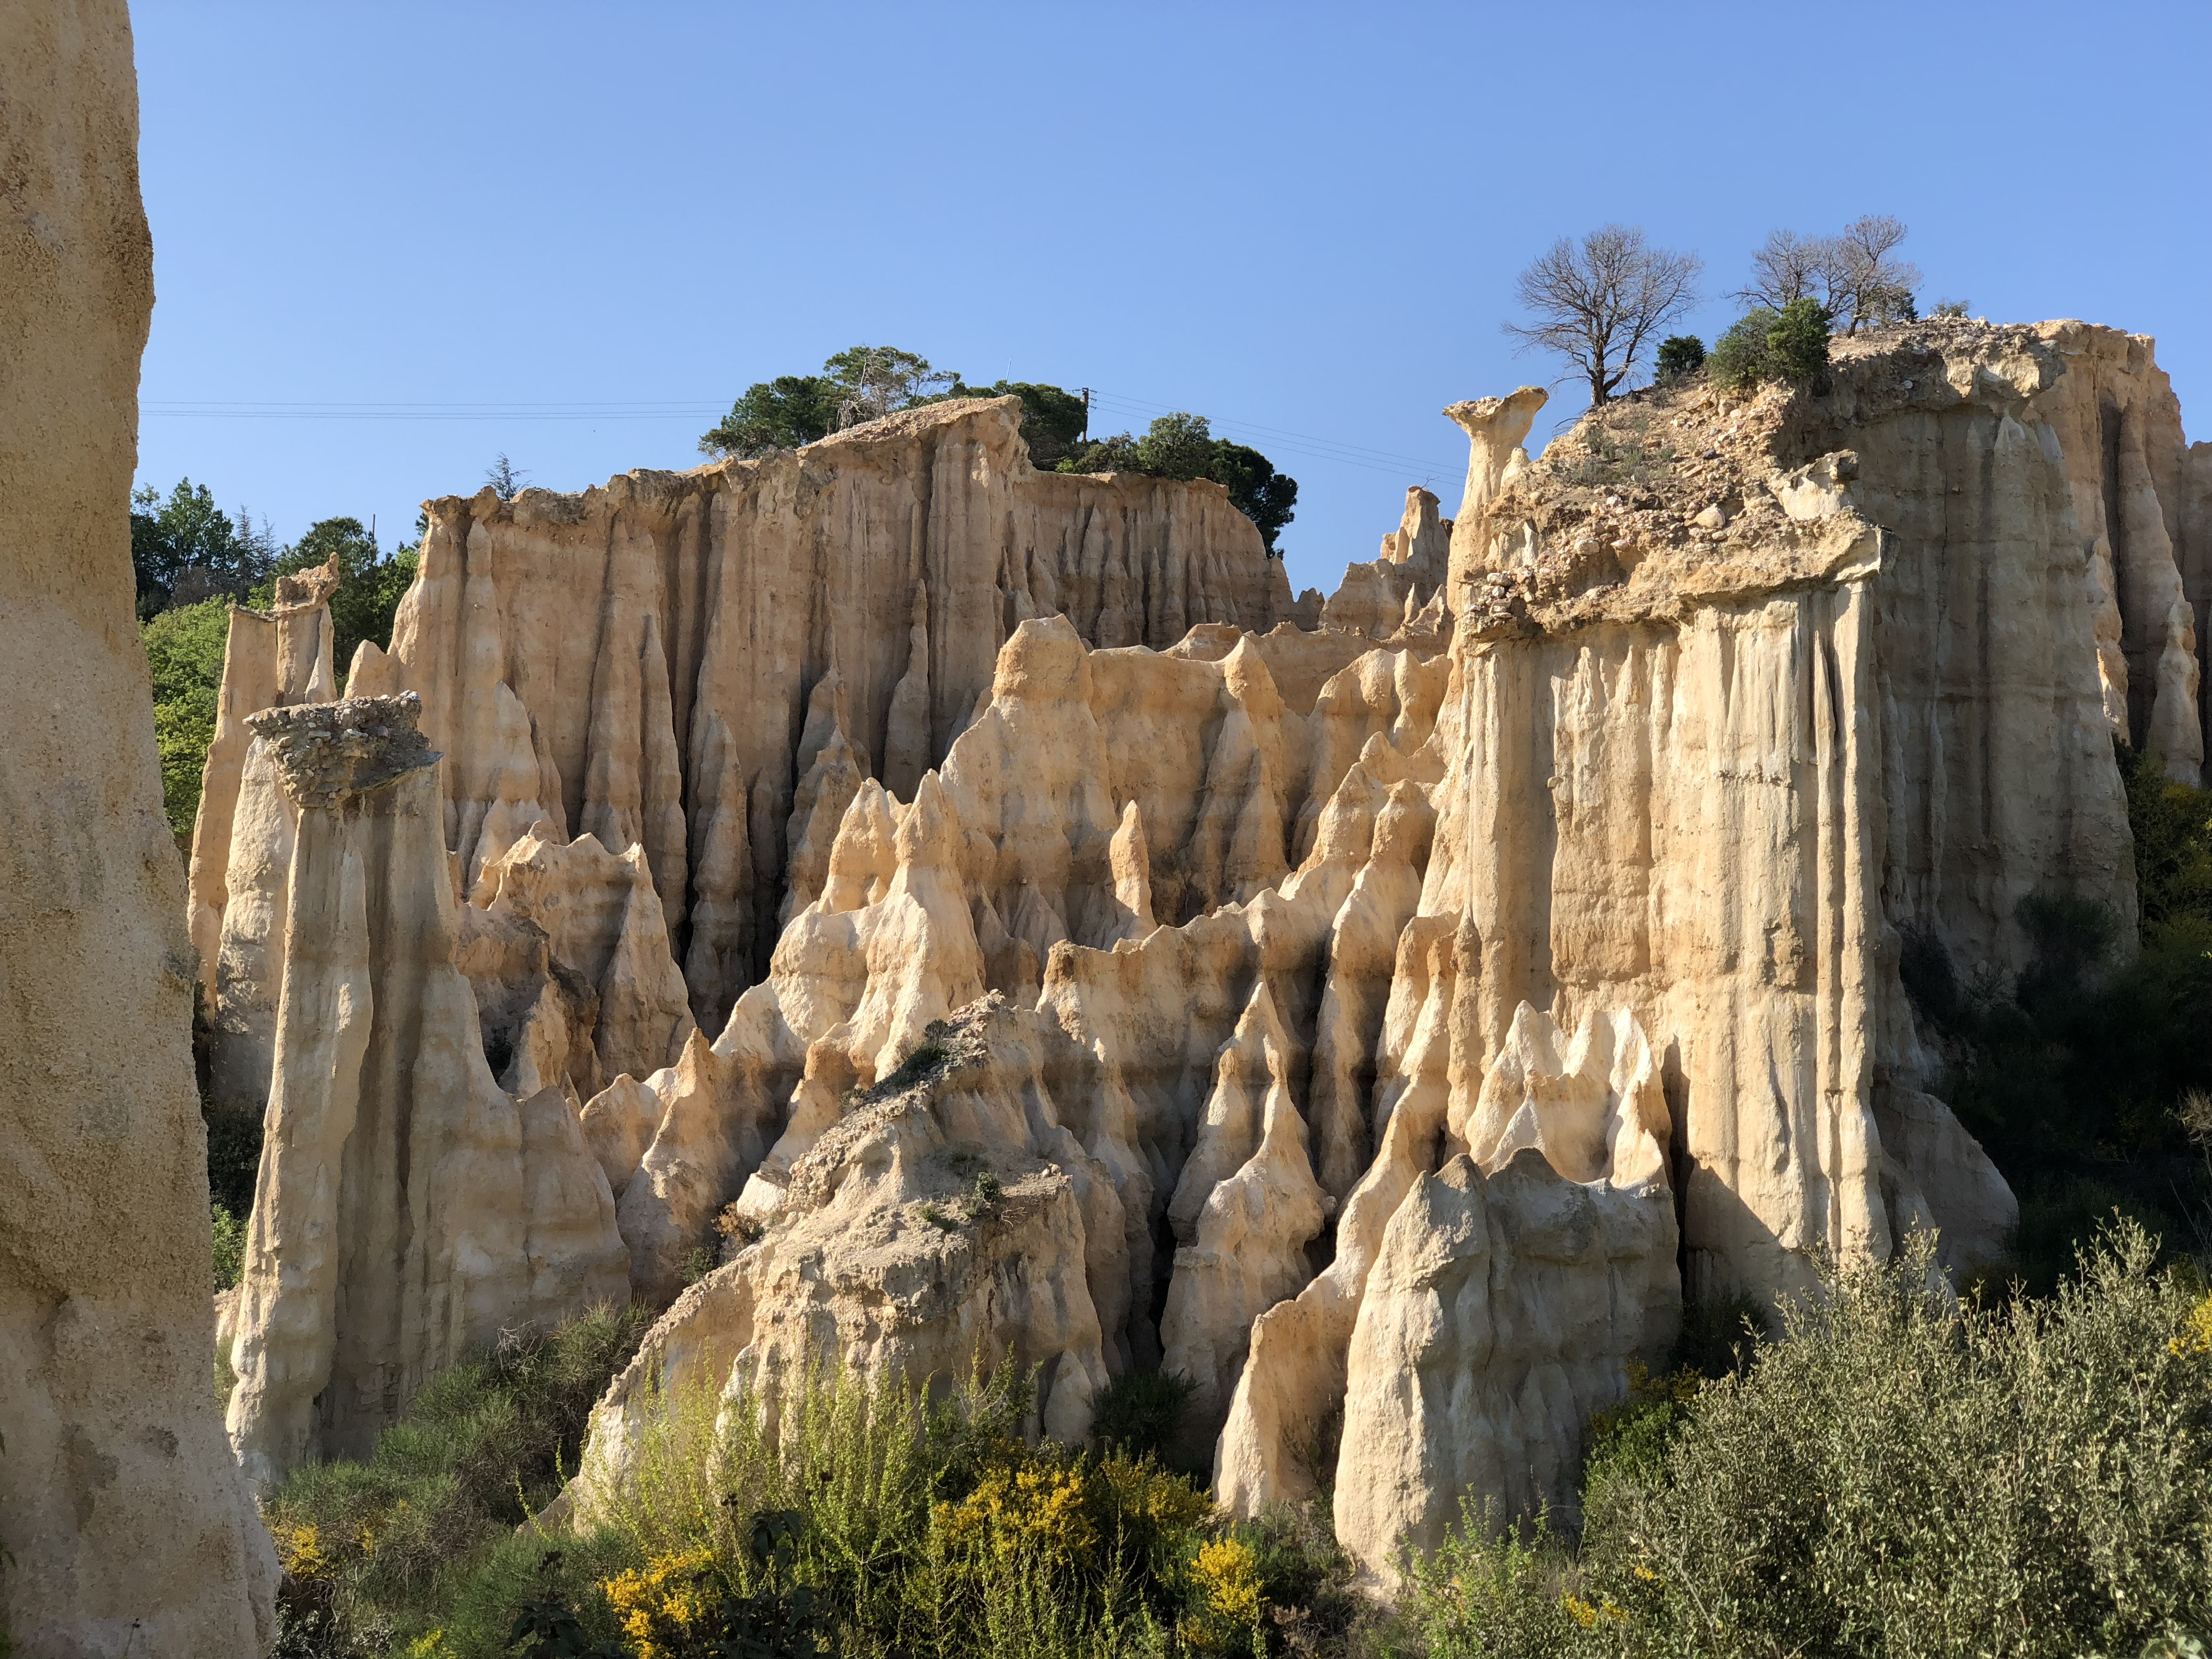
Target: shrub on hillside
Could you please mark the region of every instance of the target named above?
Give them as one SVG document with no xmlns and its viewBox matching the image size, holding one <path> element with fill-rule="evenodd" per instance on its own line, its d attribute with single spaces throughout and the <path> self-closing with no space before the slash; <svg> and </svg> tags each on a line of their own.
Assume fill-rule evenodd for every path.
<svg viewBox="0 0 2212 1659">
<path fill-rule="evenodd" d="M 2124 1225 L 2101 1238 L 2053 1299 L 1960 1304 L 1932 1273 L 1932 1244 L 1923 1240 L 1896 1262 L 1829 1274 L 1820 1296 L 1783 1310 L 1784 1340 L 1760 1349 L 1742 1375 L 1700 1385 L 1662 1458 L 1617 1460 L 1592 1473 L 1578 1549 L 1540 1527 L 1498 1535 L 1477 1518 L 1412 1573 L 1407 1612 L 1434 1655 L 1795 1653 L 2134 1655 L 2166 1634 L 2212 1629 L 2212 1305 L 2191 1285 L 2154 1270 L 2154 1242 Z"/>
<path fill-rule="evenodd" d="M 1656 380 L 1662 385 L 1679 381 L 1695 373 L 1705 365 L 1706 352 L 1703 341 L 1697 335 L 1670 336 L 1661 343 L 1656 352 L 1655 374 Z"/>
<path fill-rule="evenodd" d="M 1723 390 L 1741 393 L 1769 380 L 1816 386 L 1827 372 L 1831 319 L 1816 301 L 1799 298 L 1777 311 L 1761 307 L 1747 314 L 1725 332 L 1705 361 L 1711 380 Z"/>
<path fill-rule="evenodd" d="M 442 1627 L 447 1636 L 433 1653 L 501 1653 L 516 1607 L 527 1593 L 540 1551 L 514 1539 L 515 1527 L 556 1494 L 575 1466 L 592 1407 L 641 1338 L 650 1319 L 641 1309 L 597 1309 L 544 1334 L 523 1333 L 505 1340 L 489 1354 L 444 1373 L 424 1388 L 365 1462 L 342 1460 L 297 1468 L 264 1502 L 263 1513 L 285 1572 L 282 1604 L 293 1659 L 384 1652 L 384 1644 Z M 606 1553 L 579 1547 L 574 1564 L 588 1573 Z"/>
</svg>

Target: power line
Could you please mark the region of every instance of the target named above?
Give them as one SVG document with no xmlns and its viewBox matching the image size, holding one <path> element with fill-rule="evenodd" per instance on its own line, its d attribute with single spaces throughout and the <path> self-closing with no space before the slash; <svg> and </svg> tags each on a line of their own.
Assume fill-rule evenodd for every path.
<svg viewBox="0 0 2212 1659">
<path fill-rule="evenodd" d="M 694 422 L 727 412 L 724 402 L 634 400 L 601 404 L 505 402 L 459 403 L 149 399 L 141 403 L 142 414 L 151 418 L 410 422 Z M 1269 448 L 1334 464 L 1406 477 L 1409 472 L 1430 479 L 1448 479 L 1458 474 L 1458 465 L 1372 448 L 1250 422 L 1226 418 L 1209 422 L 1217 428 L 1260 436 Z M 1087 394 L 1092 410 L 1109 407 L 1134 417 L 1173 413 L 1170 406 L 1093 388 Z"/>
</svg>

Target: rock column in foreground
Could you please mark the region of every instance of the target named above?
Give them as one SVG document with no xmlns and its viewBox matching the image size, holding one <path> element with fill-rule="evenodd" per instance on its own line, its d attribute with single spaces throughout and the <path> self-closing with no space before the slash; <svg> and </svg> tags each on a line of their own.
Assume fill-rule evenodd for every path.
<svg viewBox="0 0 2212 1659">
<path fill-rule="evenodd" d="M 185 929 L 185 877 L 163 819 L 148 672 L 134 617 L 127 502 L 135 465 L 136 388 L 152 299 L 149 235 L 138 191 L 137 107 L 130 26 L 122 0 L 52 0 L 0 9 L 0 1622 L 18 1659 L 256 1655 L 272 1639 L 276 1561 L 224 1446 L 209 1382 L 214 1331 L 204 1135 L 195 1099 L 189 1035 L 197 962 Z"/>
</svg>

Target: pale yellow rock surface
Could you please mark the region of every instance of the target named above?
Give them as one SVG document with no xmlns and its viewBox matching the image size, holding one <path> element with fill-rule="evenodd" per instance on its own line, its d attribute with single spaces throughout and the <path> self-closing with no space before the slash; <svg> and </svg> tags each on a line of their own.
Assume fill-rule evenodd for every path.
<svg viewBox="0 0 2212 1659">
<path fill-rule="evenodd" d="M 1110 1200 L 1066 1136 L 1037 1106 L 1036 1020 L 994 999 L 972 1005 L 933 1031 L 940 1056 L 913 1079 L 900 1079 L 866 1095 L 794 1164 L 781 1211 L 762 1236 L 678 1298 L 597 1408 L 583 1471 L 570 1492 L 574 1514 L 588 1518 L 672 1401 L 696 1390 L 731 1410 L 759 1409 L 786 1380 L 836 1360 L 863 1376 L 955 1382 L 1011 1356 L 1016 1365 L 1041 1367 L 1034 1422 L 1047 1435 L 1079 1441 L 1109 1377 L 1085 1272 L 1085 1186 Z M 978 1195 L 982 1176 L 998 1183 L 988 1197 Z"/>
<path fill-rule="evenodd" d="M 335 554 L 328 565 L 279 579 L 275 606 L 269 614 L 233 605 L 218 693 L 216 731 L 204 767 L 190 864 L 191 927 L 203 959 L 202 983 L 211 1004 L 221 996 L 217 957 L 229 893 L 234 819 L 240 805 L 252 737 L 245 724 L 247 716 L 265 708 L 335 697 L 334 636 L 327 601 L 338 580 Z"/>
<path fill-rule="evenodd" d="M 883 779 L 904 799 L 988 687 L 998 646 L 1023 616 L 1066 613 L 1095 645 L 1172 645 L 1193 623 L 1218 620 L 1263 631 L 1293 609 L 1283 570 L 1218 484 L 1036 472 L 1018 435 L 1018 401 L 1009 398 L 935 404 L 849 430 L 793 453 L 672 473 L 634 472 L 575 497 L 530 489 L 508 504 L 488 494 L 431 502 L 421 578 L 401 609 L 384 689 L 409 686 L 425 696 L 427 733 L 448 757 L 449 842 L 471 857 L 472 824 L 492 820 L 519 752 L 497 717 L 494 684 L 505 684 L 525 712 L 549 793 L 538 795 L 545 812 L 617 852 L 642 836 L 672 938 L 686 946 L 703 900 L 728 973 L 731 883 L 695 892 L 686 843 L 720 807 L 730 767 L 746 781 L 752 930 L 744 982 L 760 978 L 784 908 L 787 823 L 812 755 L 794 763 L 790 732 L 824 677 L 840 676 L 854 752 L 883 758 Z M 735 995 L 702 969 L 701 996 Z"/>
<path fill-rule="evenodd" d="M 455 931 L 498 1080 L 575 1138 L 614 1208 L 630 1292 L 668 1312 L 599 1414 L 580 1503 L 620 1480 L 667 1386 L 757 1409 L 794 1367 L 836 1357 L 917 1378 L 963 1370 L 982 1340 L 1046 1364 L 1038 1425 L 1076 1434 L 1106 1377 L 1161 1365 L 1193 1379 L 1192 1452 L 1213 1443 L 1217 1494 L 1239 1515 L 1334 1486 L 1340 1536 L 1378 1580 L 1401 1539 L 1431 1542 L 1465 1492 L 1513 1510 L 1567 1498 L 1586 1419 L 1664 1352 L 1685 1297 L 1801 1290 L 1818 1257 L 1883 1258 L 1909 1228 L 1935 1227 L 1953 1273 L 1989 1266 L 2018 1212 L 2005 1182 L 1952 1114 L 1897 969 L 1904 928 L 1968 972 L 2021 964 L 2021 900 L 2064 885 L 2133 918 L 2132 863 L 2110 734 L 2115 719 L 2186 771 L 2205 696 L 2197 612 L 2212 464 L 2183 450 L 2146 345 L 2106 331 L 1933 324 L 1843 341 L 1827 391 L 1721 398 L 1699 382 L 1630 396 L 1527 457 L 1540 390 L 1453 405 L 1471 460 L 1456 516 L 1425 493 L 1322 611 L 1244 568 L 1206 491 L 1027 473 L 1005 407 L 945 404 L 764 462 L 627 478 L 585 496 L 434 503 L 432 544 L 389 658 L 362 653 L 356 679 L 423 690 L 443 744 L 442 840 L 471 899 Z M 1022 1202 L 963 1231 L 977 1158 Z M 1147 586 L 1114 576 L 1121 552 L 1158 532 L 1171 549 Z M 2142 462 L 2088 472 L 2079 446 L 2115 440 Z M 1095 508 L 1073 541 L 1054 528 L 1068 489 Z M 550 600 L 552 572 L 597 607 Z M 1341 1413 L 1336 1465 L 1310 1466 Z"/>
<path fill-rule="evenodd" d="M 457 910 L 443 841 L 435 760 L 415 727 L 419 707 L 411 695 L 268 709 L 251 718 L 300 817 L 289 883 L 288 930 L 272 1086 L 230 1359 L 238 1381 L 227 1409 L 231 1441 L 248 1476 L 265 1484 L 313 1457 L 364 1455 L 428 1377 L 489 1344 L 502 1329 L 551 1322 L 595 1301 L 625 1297 L 625 1255 L 609 1186 L 565 1089 L 550 1085 L 520 1103 L 500 1089 L 485 1060 L 475 994 L 456 963 Z"/>
<path fill-rule="evenodd" d="M 0 665 L 9 728 L 0 741 L 0 814 L 8 824 L 0 883 L 0 1000 L 9 1011 L 0 1065 L 0 1619 L 17 1659 L 237 1659 L 264 1651 L 274 1636 L 275 1558 L 227 1451 L 209 1382 L 213 1324 L 204 1138 L 194 1094 L 189 1023 L 201 963 L 185 926 L 186 882 L 162 815 L 148 674 L 134 616 L 128 501 L 134 471 L 137 374 L 152 302 L 151 253 L 138 188 L 137 91 L 129 16 L 112 0 L 58 0 L 0 14 Z"/>
</svg>

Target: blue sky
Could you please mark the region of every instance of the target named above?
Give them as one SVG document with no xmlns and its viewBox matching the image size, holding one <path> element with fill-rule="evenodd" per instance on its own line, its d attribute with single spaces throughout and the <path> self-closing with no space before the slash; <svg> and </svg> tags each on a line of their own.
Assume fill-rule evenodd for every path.
<svg viewBox="0 0 2212 1659">
<path fill-rule="evenodd" d="M 2212 6 L 1118 5 L 322 4 L 147 1 L 134 7 L 158 300 L 143 372 L 140 478 L 165 489 L 185 473 L 290 539 L 319 517 L 374 514 L 386 546 L 407 533 L 425 496 L 473 491 L 502 449 L 540 485 L 578 489 L 629 467 L 696 465 L 696 438 L 745 386 L 860 341 L 904 346 L 980 381 L 1005 375 L 1099 388 L 1104 430 L 1188 408 L 1301 480 L 1298 515 L 1283 538 L 1294 583 L 1328 587 L 1395 522 L 1406 484 L 1427 480 L 1455 507 L 1466 449 L 1439 408 L 1560 372 L 1501 335 L 1516 271 L 1553 239 L 1618 219 L 1706 258 L 1705 301 L 1686 325 L 1711 340 L 1732 318 L 1747 253 L 1772 227 L 1823 231 L 1869 210 L 1905 218 L 1928 302 L 1960 297 L 1994 319 L 2078 316 L 2155 335 L 2193 436 L 2212 433 Z M 1584 400 L 1561 385 L 1537 434 Z"/>
</svg>

